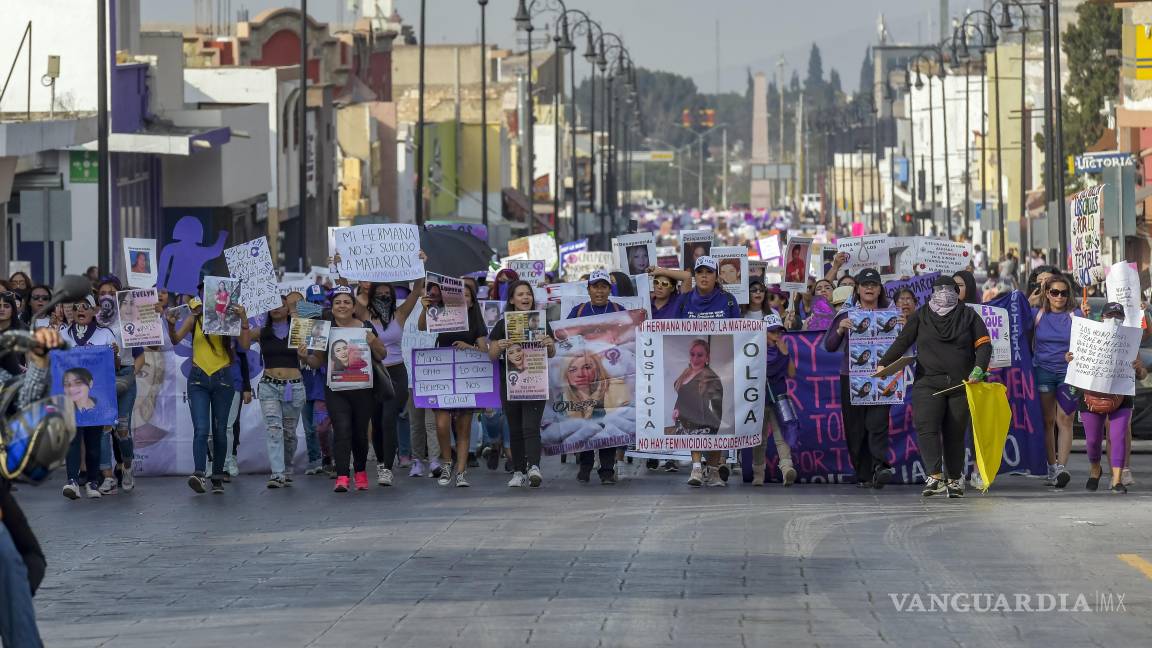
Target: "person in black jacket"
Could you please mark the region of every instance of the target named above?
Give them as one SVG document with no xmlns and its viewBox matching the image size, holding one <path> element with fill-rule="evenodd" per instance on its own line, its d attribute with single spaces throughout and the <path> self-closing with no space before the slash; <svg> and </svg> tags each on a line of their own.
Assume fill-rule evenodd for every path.
<svg viewBox="0 0 1152 648">
<path fill-rule="evenodd" d="M 946 494 L 951 498 L 964 496 L 960 479 L 965 466 L 965 434 L 970 422 L 966 391 L 957 388 L 939 396 L 933 394 L 968 381 L 973 382 L 985 379 L 992 352 L 989 334 L 981 317 L 972 309 L 962 304 L 954 279 L 942 275 L 935 283 L 930 301 L 910 317 L 900 335 L 877 364 L 879 370 L 897 360 L 915 343 L 917 350 L 915 381 L 912 391 L 913 419 L 925 468 L 930 473 L 922 494 L 926 496 Z M 943 455 L 941 451 L 941 436 L 943 440 Z M 948 475 L 945 483 L 943 471 Z"/>
</svg>

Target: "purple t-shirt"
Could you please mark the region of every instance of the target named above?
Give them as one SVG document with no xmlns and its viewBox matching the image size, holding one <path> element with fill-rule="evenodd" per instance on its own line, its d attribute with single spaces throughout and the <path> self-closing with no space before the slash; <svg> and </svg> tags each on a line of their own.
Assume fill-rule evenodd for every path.
<svg viewBox="0 0 1152 648">
<path fill-rule="evenodd" d="M 1069 349 L 1073 315 L 1071 311 L 1061 313 L 1051 312 L 1046 312 L 1037 319 L 1039 309 L 1033 309 L 1033 317 L 1036 322 L 1034 335 L 1033 356 L 1033 365 L 1051 372 L 1062 374 L 1066 372 L 1068 366 L 1064 356 Z"/>
<path fill-rule="evenodd" d="M 667 303 L 662 307 L 657 308 L 653 304 L 652 315 L 652 319 L 675 319 L 677 315 L 681 293 L 675 292 L 670 297 Z"/>
</svg>

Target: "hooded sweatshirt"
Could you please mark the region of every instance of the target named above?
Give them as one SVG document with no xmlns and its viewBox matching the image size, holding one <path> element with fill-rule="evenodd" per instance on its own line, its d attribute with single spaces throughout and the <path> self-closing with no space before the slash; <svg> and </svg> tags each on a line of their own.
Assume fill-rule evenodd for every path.
<svg viewBox="0 0 1152 648">
<path fill-rule="evenodd" d="M 697 288 L 680 296 L 677 311 L 677 317 L 681 319 L 736 319 L 741 317 L 740 309 L 734 296 L 717 286 L 706 296 L 701 295 Z"/>
<path fill-rule="evenodd" d="M 966 295 L 962 302 L 968 304 L 976 304 L 981 303 L 982 292 L 978 290 L 976 281 L 973 274 L 965 270 L 955 272 L 952 279 L 961 279 L 966 286 Z"/>
<path fill-rule="evenodd" d="M 962 303 L 958 303 L 946 316 L 937 315 L 928 305 L 921 306 L 908 320 L 901 333 L 877 364 L 887 366 L 901 357 L 914 343 L 917 347 L 916 378 L 946 377 L 949 384 L 955 384 L 967 379 L 973 368 L 978 367 L 986 371 L 991 358 L 992 348 L 988 331 L 981 317 L 971 308 Z M 941 276 L 936 285 L 952 280 Z"/>
</svg>

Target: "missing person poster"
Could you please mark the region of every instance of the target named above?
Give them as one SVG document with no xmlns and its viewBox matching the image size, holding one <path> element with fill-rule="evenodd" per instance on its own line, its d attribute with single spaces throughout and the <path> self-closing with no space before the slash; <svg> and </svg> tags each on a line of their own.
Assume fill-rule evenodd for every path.
<svg viewBox="0 0 1152 648">
<path fill-rule="evenodd" d="M 491 360 L 486 353 L 470 349 L 464 350 L 451 348 L 412 349 L 411 361 L 413 382 L 412 393 L 416 407 L 428 409 L 450 409 L 501 408 L 500 391 L 496 382 L 497 363 Z"/>
<path fill-rule="evenodd" d="M 118 416 L 113 348 L 109 346 L 82 346 L 51 352 L 52 395 L 63 395 L 75 405 L 76 426 L 97 426 L 116 425 Z"/>
<path fill-rule="evenodd" d="M 505 311 L 504 316 L 506 337 L 509 342 L 518 343 L 535 342 L 546 335 L 545 323 L 546 319 L 544 311 Z"/>
<path fill-rule="evenodd" d="M 156 310 L 158 299 L 158 291 L 154 288 L 121 291 L 117 293 L 117 307 L 120 339 L 124 348 L 131 348 L 164 345 L 164 324 Z"/>
<path fill-rule="evenodd" d="M 240 303 L 251 316 L 262 314 L 281 306 L 282 302 L 275 269 L 270 254 L 267 237 L 261 237 L 224 250 L 226 262 L 230 276 L 241 281 Z"/>
<path fill-rule="evenodd" d="M 326 320 L 295 317 L 291 319 L 288 344 L 289 348 L 298 349 L 302 345 L 309 350 L 324 351 L 328 349 L 331 327 L 331 322 Z"/>
<path fill-rule="evenodd" d="M 711 250 L 714 240 L 714 234 L 712 230 L 681 230 L 680 235 L 680 257 L 682 261 L 682 269 L 692 272 L 696 260 L 701 257 L 711 255 Z"/>
<path fill-rule="evenodd" d="M 424 264 L 420 257 L 420 232 L 416 225 L 406 224 L 367 224 L 336 229 L 332 236 L 336 252 L 340 257 L 338 268 L 341 277 L 357 281 L 390 282 L 415 280 L 425 276 Z"/>
<path fill-rule="evenodd" d="M 202 329 L 205 334 L 232 336 L 240 336 L 242 324 L 240 317 L 235 308 L 239 303 L 241 288 L 241 283 L 238 279 L 218 277 L 205 277 L 204 281 Z"/>
<path fill-rule="evenodd" d="M 630 275 L 645 274 L 650 267 L 654 267 L 657 256 L 654 236 L 651 232 L 624 235 L 614 239 L 613 250 L 615 257 L 616 268 Z"/>
<path fill-rule="evenodd" d="M 524 401 L 547 400 L 549 388 L 547 348 L 540 342 L 515 342 L 505 352 L 505 385 L 508 401 Z"/>
<path fill-rule="evenodd" d="M 127 285 L 136 288 L 149 288 L 155 286 L 157 282 L 156 257 L 156 239 L 130 238 L 123 238 L 123 244 L 125 267 L 127 271 Z"/>
<path fill-rule="evenodd" d="M 490 333 L 500 320 L 503 314 L 506 305 L 506 301 L 496 300 L 481 300 L 479 303 L 481 308 L 481 312 L 487 328 Z"/>
<path fill-rule="evenodd" d="M 549 360 L 550 395 L 542 419 L 542 442 L 544 454 L 551 455 L 630 445 L 635 440 L 636 423 L 635 396 L 637 324 L 646 317 L 641 309 L 552 322 L 553 334 L 557 341 L 556 355 Z"/>
<path fill-rule="evenodd" d="M 892 377 L 880 378 L 871 377 L 876 372 L 877 360 L 886 353 L 902 329 L 899 319 L 899 310 L 870 310 L 854 308 L 847 315 L 852 325 L 849 335 L 849 380 L 852 405 L 903 404 L 905 394 L 905 377 L 903 371 Z"/>
<path fill-rule="evenodd" d="M 330 332 L 330 344 L 327 360 L 327 385 L 333 391 L 368 389 L 373 387 L 372 355 L 366 335 L 367 329 L 356 327 L 333 327 Z"/>
<path fill-rule="evenodd" d="M 704 451 L 746 448 L 759 445 L 762 437 L 765 395 L 765 323 L 758 320 L 734 319 L 730 320 L 651 320 L 644 323 L 638 341 L 639 363 L 636 374 L 637 414 L 637 434 L 636 447 L 638 451 L 664 451 L 681 450 Z"/>
<path fill-rule="evenodd" d="M 748 249 L 742 246 L 733 246 L 729 247 L 711 247 L 711 254 L 717 261 L 719 267 L 718 272 L 719 280 L 723 288 L 734 296 L 739 304 L 745 305 L 749 303 L 749 278 L 750 280 Z"/>
<path fill-rule="evenodd" d="M 468 315 L 463 280 L 434 273 L 427 273 L 425 292 L 432 302 L 427 311 L 426 320 L 428 332 L 458 332 L 468 330 Z"/>
<path fill-rule="evenodd" d="M 784 280 L 780 288 L 786 292 L 800 293 L 807 291 L 807 283 L 813 239 L 806 237 L 790 237 L 785 247 L 784 264 Z"/>
</svg>

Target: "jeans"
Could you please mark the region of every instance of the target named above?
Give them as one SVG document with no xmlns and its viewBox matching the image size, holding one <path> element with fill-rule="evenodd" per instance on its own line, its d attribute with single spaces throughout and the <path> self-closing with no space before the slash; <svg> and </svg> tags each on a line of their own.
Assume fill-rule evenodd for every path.
<svg viewBox="0 0 1152 648">
<path fill-rule="evenodd" d="M 195 472 L 199 474 L 206 474 L 208 440 L 210 433 L 213 439 L 212 460 L 212 476 L 224 474 L 224 462 L 229 451 L 228 442 L 229 416 L 235 394 L 231 379 L 231 373 L 226 366 L 210 376 L 198 367 L 192 366 L 188 380 L 188 398 L 194 430 L 193 453 Z M 220 433 L 212 434 L 214 428 Z"/>
<path fill-rule="evenodd" d="M 412 455 L 413 459 L 425 461 L 438 458 L 440 450 L 437 435 L 434 410 L 416 408 L 413 399 L 410 394 L 407 405 Z"/>
<path fill-rule="evenodd" d="M 490 444 L 502 444 L 509 448 L 511 444 L 511 434 L 508 416 L 505 409 L 495 409 L 491 415 L 482 412 L 479 417 L 484 431 L 484 441 Z"/>
<path fill-rule="evenodd" d="M 22 556 L 17 549 L 6 526 L 0 523 L 0 643 L 7 648 L 40 648 L 42 644 L 37 628 L 31 590 L 26 566 Z"/>
<path fill-rule="evenodd" d="M 134 444 L 131 427 L 133 410 L 137 395 L 137 387 L 134 379 L 128 382 L 128 388 L 124 393 L 117 396 L 118 418 L 115 433 L 122 463 L 126 466 L 131 466 L 134 456 Z M 117 376 L 135 376 L 135 367 L 131 364 L 120 369 Z"/>
<path fill-rule="evenodd" d="M 79 427 L 69 446 L 66 457 L 66 468 L 68 480 L 78 482 L 79 478 L 81 457 L 81 444 L 83 444 L 84 460 L 88 483 L 95 489 L 102 481 L 101 473 L 97 467 L 100 463 L 101 449 L 107 436 L 102 426 L 88 426 L 86 427 Z"/>
<path fill-rule="evenodd" d="M 383 463 L 387 469 L 392 469 L 397 454 L 398 442 L 398 418 L 407 405 L 408 394 L 407 373 L 403 363 L 383 368 L 391 378 L 395 391 L 394 398 L 375 405 L 372 421 L 372 443 L 378 463 Z"/>
<path fill-rule="evenodd" d="M 337 476 L 350 477 L 349 464 L 350 454 L 355 472 L 365 472 L 368 447 L 368 429 L 375 401 L 372 389 L 337 391 L 326 389 L 326 402 L 333 432 L 333 455 Z"/>
<path fill-rule="evenodd" d="M 405 407 L 398 417 L 397 428 L 397 448 L 398 454 L 402 457 L 411 457 L 412 453 L 411 434 L 411 427 L 408 415 L 408 409 L 405 405 Z"/>
<path fill-rule="evenodd" d="M 290 473 L 297 446 L 296 428 L 305 400 L 305 395 L 302 381 L 278 385 L 263 379 L 256 388 L 262 413 L 264 417 L 267 431 L 267 447 L 271 474 L 278 477 Z"/>
<path fill-rule="evenodd" d="M 614 467 L 616 462 L 617 448 L 613 447 L 594 450 L 583 451 L 578 454 L 578 462 L 581 467 L 586 467 L 590 469 L 594 464 L 597 454 L 599 455 L 600 466 L 597 473 L 602 476 L 611 475 L 614 471 Z"/>
<path fill-rule="evenodd" d="M 539 466 L 541 458 L 541 421 L 546 401 L 509 401 L 504 403 L 504 409 L 508 422 L 507 428 L 510 432 L 510 448 L 514 470 L 518 472 L 526 472 L 530 466 Z"/>
<path fill-rule="evenodd" d="M 1057 372 L 1048 370 L 1037 366 L 1034 369 L 1034 376 L 1037 390 L 1042 393 L 1053 393 L 1063 384 L 1066 376 L 1066 370 Z"/>
<path fill-rule="evenodd" d="M 304 429 L 308 460 L 309 464 L 317 464 L 323 459 L 315 422 L 315 405 L 317 401 L 313 400 L 307 400 L 303 406 L 301 412 L 301 417 Z"/>
</svg>

